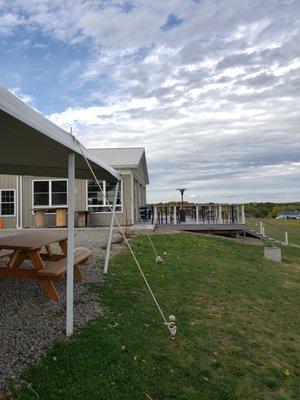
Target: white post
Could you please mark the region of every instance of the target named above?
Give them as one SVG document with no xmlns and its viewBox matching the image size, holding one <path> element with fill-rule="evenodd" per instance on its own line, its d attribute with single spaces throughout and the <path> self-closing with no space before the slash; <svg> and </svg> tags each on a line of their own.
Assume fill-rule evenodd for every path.
<svg viewBox="0 0 300 400">
<path fill-rule="evenodd" d="M 74 197 L 75 189 L 75 153 L 70 152 L 68 158 L 68 220 L 67 233 L 68 237 L 67 250 L 67 293 L 66 316 L 66 335 L 71 336 L 74 330 L 73 325 L 74 321 L 73 316 L 73 292 L 74 270 L 74 216 L 75 208 L 74 204 L 75 196 Z"/>
<path fill-rule="evenodd" d="M 20 220 L 20 224 L 19 228 L 22 229 L 23 227 L 23 176 L 22 174 L 19 178 L 20 182 L 20 189 L 19 202 L 20 208 L 19 212 Z"/>
<path fill-rule="evenodd" d="M 119 186 L 119 180 L 116 184 L 115 188 L 114 199 L 112 207 L 111 218 L 109 230 L 109 235 L 106 250 L 104 267 L 103 272 L 105 274 L 107 274 L 108 270 L 109 259 L 110 253 L 111 245 L 113 230 L 114 220 L 115 214 L 115 210 L 117 199 L 118 192 Z"/>
<path fill-rule="evenodd" d="M 285 231 L 285 243 L 284 241 L 285 245 L 289 245 L 288 237 L 288 233 L 289 232 Z"/>
<path fill-rule="evenodd" d="M 265 232 L 265 228 L 263 225 L 262 230 L 262 236 L 265 237 L 266 237 Z"/>
<path fill-rule="evenodd" d="M 219 222 L 221 225 L 222 221 L 222 207 L 223 206 L 219 205 L 218 212 L 219 215 L 218 216 Z"/>
<path fill-rule="evenodd" d="M 260 232 L 259 233 L 263 235 L 263 223 L 264 222 L 260 221 Z"/>
<path fill-rule="evenodd" d="M 199 224 L 199 207 L 200 206 L 196 205 L 196 224 Z"/>
<path fill-rule="evenodd" d="M 175 226 L 177 223 L 177 209 L 175 205 L 174 207 L 174 221 L 173 222 Z"/>
<path fill-rule="evenodd" d="M 158 207 L 154 206 L 154 221 L 153 221 L 155 225 L 158 221 L 158 215 L 157 208 Z"/>
<path fill-rule="evenodd" d="M 245 209 L 243 204 L 241 207 L 241 215 L 242 213 L 241 218 L 241 223 L 244 224 L 245 224 Z"/>
</svg>

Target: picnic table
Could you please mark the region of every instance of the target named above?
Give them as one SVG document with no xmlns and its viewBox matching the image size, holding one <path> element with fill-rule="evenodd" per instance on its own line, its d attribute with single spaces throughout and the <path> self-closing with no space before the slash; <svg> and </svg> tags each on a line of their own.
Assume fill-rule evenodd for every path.
<svg viewBox="0 0 300 400">
<path fill-rule="evenodd" d="M 9 259 L 7 266 L 0 268 L 0 278 L 23 279 L 35 279 L 41 281 L 45 293 L 50 299 L 58 301 L 59 297 L 53 282 L 63 277 L 66 272 L 67 266 L 67 238 L 66 234 L 59 232 L 39 232 L 24 233 L 0 238 L 0 250 L 6 250 L 5 256 Z M 84 279 L 79 266 L 87 261 L 91 254 L 90 250 L 83 248 L 76 248 L 74 251 L 74 276 L 78 279 Z M 53 243 L 58 243 L 62 253 L 54 253 L 51 248 Z M 22 268 L 22 265 L 25 260 L 30 260 L 33 268 Z M 46 252 L 41 252 L 42 247 L 46 249 Z M 8 255 L 7 250 L 13 250 Z M 46 266 L 45 261 L 49 261 Z"/>
</svg>

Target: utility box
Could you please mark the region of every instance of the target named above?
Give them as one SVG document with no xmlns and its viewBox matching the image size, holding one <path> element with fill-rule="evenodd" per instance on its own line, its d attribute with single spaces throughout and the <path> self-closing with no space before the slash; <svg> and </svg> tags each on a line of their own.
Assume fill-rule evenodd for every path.
<svg viewBox="0 0 300 400">
<path fill-rule="evenodd" d="M 264 254 L 265 258 L 271 261 L 277 262 L 281 262 L 282 261 L 281 254 L 281 248 L 273 246 L 268 246 L 264 248 Z"/>
</svg>

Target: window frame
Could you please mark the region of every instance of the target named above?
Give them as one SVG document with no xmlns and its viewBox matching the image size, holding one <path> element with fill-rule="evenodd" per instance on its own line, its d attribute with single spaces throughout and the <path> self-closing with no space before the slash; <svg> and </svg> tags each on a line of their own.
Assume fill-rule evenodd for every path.
<svg viewBox="0 0 300 400">
<path fill-rule="evenodd" d="M 100 207 L 107 208 L 108 206 L 104 201 L 106 198 L 106 181 L 104 180 L 98 181 L 103 184 L 103 204 L 101 205 L 89 205 L 88 202 L 88 181 L 94 179 L 88 179 L 90 180 L 86 180 L 86 211 L 90 211 L 96 214 L 109 214 L 112 212 L 110 211 L 93 211 L 92 208 L 95 207 Z M 115 211 L 116 214 L 120 214 L 124 212 L 124 204 L 123 185 L 123 181 L 121 178 L 120 182 L 121 190 L 121 204 L 117 204 L 116 207 L 120 207 L 120 211 Z"/>
<path fill-rule="evenodd" d="M 12 217 L 16 217 L 16 189 L 10 188 L 0 188 L 0 216 L 6 218 Z M 13 200 L 14 208 L 14 214 L 8 214 L 10 215 L 4 214 L 2 214 L 2 196 L 2 192 L 6 192 L 4 191 L 12 191 L 14 194 L 14 202 Z M 9 204 L 13 202 L 6 203 L 4 202 L 3 204 Z"/>
<path fill-rule="evenodd" d="M 39 178 L 41 179 L 33 179 L 32 182 L 32 209 L 44 209 L 46 208 L 51 209 L 64 208 L 68 208 L 68 204 L 62 204 L 52 205 L 52 182 L 55 181 L 64 181 L 66 182 L 67 196 L 68 198 L 68 179 L 63 178 L 43 179 Z M 48 182 L 49 186 L 49 204 L 47 205 L 35 205 L 34 202 L 34 183 L 36 182 Z M 34 210 L 33 213 L 34 215 Z"/>
</svg>

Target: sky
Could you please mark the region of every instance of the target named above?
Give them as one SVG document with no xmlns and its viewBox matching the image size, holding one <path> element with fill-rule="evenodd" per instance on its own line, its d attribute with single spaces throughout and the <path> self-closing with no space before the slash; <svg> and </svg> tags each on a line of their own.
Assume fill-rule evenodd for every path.
<svg viewBox="0 0 300 400">
<path fill-rule="evenodd" d="M 299 201 L 300 195 L 300 0 L 74 0 L 0 0 L 0 83 L 62 128 L 68 130 L 72 125 L 74 134 L 88 147 L 145 147 L 150 177 L 148 201 L 167 201 L 179 199 L 178 187 L 188 188 L 185 198 L 190 201 L 204 202 Z"/>
</svg>

